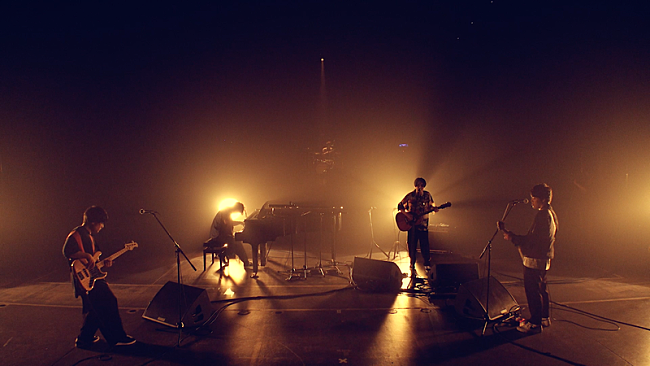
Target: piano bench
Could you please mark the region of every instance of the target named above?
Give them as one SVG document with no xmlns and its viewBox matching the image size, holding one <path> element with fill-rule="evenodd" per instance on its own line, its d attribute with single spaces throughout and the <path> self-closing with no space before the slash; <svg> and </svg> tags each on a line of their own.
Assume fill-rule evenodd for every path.
<svg viewBox="0 0 650 366">
<path fill-rule="evenodd" d="M 212 265 L 216 254 L 219 258 L 220 264 L 220 269 L 222 269 L 228 265 L 228 259 L 226 255 L 227 247 L 226 243 L 222 246 L 215 247 L 205 246 L 203 248 L 203 258 L 204 272 L 206 269 L 206 254 L 210 252 L 212 259 Z"/>
</svg>

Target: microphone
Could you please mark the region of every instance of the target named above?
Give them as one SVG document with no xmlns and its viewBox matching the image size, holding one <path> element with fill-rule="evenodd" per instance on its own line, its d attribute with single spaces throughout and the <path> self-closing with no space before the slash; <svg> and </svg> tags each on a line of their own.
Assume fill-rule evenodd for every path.
<svg viewBox="0 0 650 366">
<path fill-rule="evenodd" d="M 529 199 L 525 198 L 523 199 L 516 199 L 509 202 L 514 205 L 522 203 L 527 204 L 529 203 Z"/>
<path fill-rule="evenodd" d="M 141 215 L 144 214 L 156 214 L 157 212 L 153 210 L 150 210 L 140 209 L 139 212 Z"/>
</svg>

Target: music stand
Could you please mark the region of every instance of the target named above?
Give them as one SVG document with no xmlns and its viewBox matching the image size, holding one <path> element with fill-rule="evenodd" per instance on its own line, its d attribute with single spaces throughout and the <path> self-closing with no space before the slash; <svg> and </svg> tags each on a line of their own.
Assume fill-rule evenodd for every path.
<svg viewBox="0 0 650 366">
<path fill-rule="evenodd" d="M 297 235 L 299 231 L 298 230 L 299 219 L 294 215 L 290 215 L 291 221 L 291 225 L 292 233 L 290 237 L 291 255 L 291 267 L 289 277 L 284 280 L 291 281 L 297 279 L 306 279 L 307 277 L 306 261 L 307 261 L 305 248 L 305 262 L 303 266 L 302 275 L 301 275 L 300 271 L 295 268 L 294 249 L 294 239 Z M 310 212 L 299 214 L 300 219 L 304 216 Z M 304 245 L 306 249 L 306 247 L 306 236 Z M 290 207 L 298 207 L 293 205 Z"/>
</svg>

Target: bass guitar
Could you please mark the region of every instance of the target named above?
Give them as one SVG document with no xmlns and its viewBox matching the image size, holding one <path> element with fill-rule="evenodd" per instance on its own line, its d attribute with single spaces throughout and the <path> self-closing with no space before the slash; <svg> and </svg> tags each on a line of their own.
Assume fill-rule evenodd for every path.
<svg viewBox="0 0 650 366">
<path fill-rule="evenodd" d="M 447 202 L 439 206 L 433 207 L 420 215 L 415 215 L 414 213 L 406 212 L 398 212 L 395 217 L 396 223 L 398 227 L 401 231 L 408 231 L 414 226 L 420 223 L 424 215 L 434 211 L 434 210 L 438 209 L 438 210 L 447 208 L 451 206 L 451 202 Z"/>
<path fill-rule="evenodd" d="M 95 265 L 92 269 L 88 269 L 81 259 L 77 259 L 72 262 L 71 267 L 76 281 L 87 291 L 92 290 L 96 280 L 105 278 L 108 275 L 100 269 L 104 266 L 104 260 L 99 260 L 99 258 L 102 253 L 99 251 L 94 254 L 93 258 Z M 121 255 L 128 251 L 135 249 L 139 245 L 133 241 L 125 244 L 125 247 L 107 258 L 107 259 L 114 260 Z"/>
</svg>

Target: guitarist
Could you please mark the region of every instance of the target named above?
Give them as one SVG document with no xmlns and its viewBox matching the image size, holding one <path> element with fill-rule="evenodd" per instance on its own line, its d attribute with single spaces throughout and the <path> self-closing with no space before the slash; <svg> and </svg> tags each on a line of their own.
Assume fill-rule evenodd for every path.
<svg viewBox="0 0 650 366">
<path fill-rule="evenodd" d="M 83 324 L 74 345 L 80 348 L 87 348 L 99 341 L 99 337 L 94 334 L 99 329 L 109 345 L 131 345 L 137 341 L 125 333 L 119 313 L 117 299 L 104 279 L 97 279 L 92 290 L 87 291 L 78 283 L 73 275 L 72 278 L 76 297 L 82 297 Z M 63 249 L 63 254 L 68 260 L 69 264 L 78 259 L 85 263 L 88 269 L 93 269 L 95 265 L 93 256 L 98 250 L 94 238 L 104 227 L 108 217 L 107 213 L 103 208 L 96 206 L 91 206 L 84 211 L 82 225 L 72 230 L 66 239 Z M 112 267 L 112 261 L 108 259 L 103 262 L 103 267 Z"/>
<path fill-rule="evenodd" d="M 417 256 L 417 247 L 419 242 L 427 276 L 431 268 L 430 265 L 430 253 L 428 232 L 429 214 L 424 212 L 432 211 L 435 212 L 439 211 L 434 206 L 434 201 L 432 195 L 424 189 L 426 182 L 425 178 L 417 177 L 414 182 L 415 189 L 407 194 L 398 205 L 398 211 L 405 213 L 410 213 L 413 217 L 413 223 L 412 227 L 408 232 L 407 241 L 410 260 L 410 265 L 411 275 L 417 275 L 415 267 Z"/>
<path fill-rule="evenodd" d="M 524 288 L 531 316 L 529 320 L 522 322 L 517 330 L 523 333 L 534 333 L 541 332 L 543 327 L 550 326 L 549 310 L 550 306 L 550 299 L 547 289 L 546 273 L 550 269 L 551 261 L 554 257 L 555 238 L 558 225 L 557 215 L 551 205 L 553 193 L 552 188 L 544 183 L 533 186 L 530 191 L 531 207 L 537 211 L 534 221 L 526 235 L 518 235 L 507 229 L 502 221 L 497 221 L 497 226 L 503 233 L 504 239 L 511 241 L 519 250 L 523 264 Z"/>
</svg>

